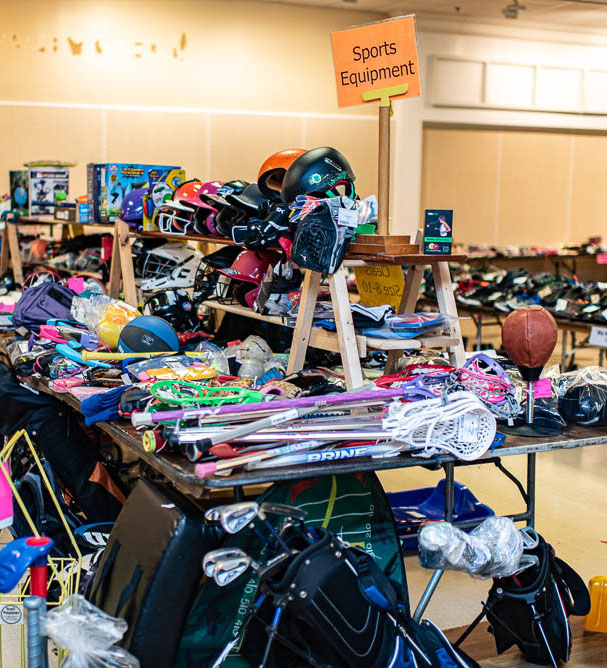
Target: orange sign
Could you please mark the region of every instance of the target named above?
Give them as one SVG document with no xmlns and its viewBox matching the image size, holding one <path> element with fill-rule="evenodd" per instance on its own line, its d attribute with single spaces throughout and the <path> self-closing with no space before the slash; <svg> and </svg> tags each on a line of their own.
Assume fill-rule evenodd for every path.
<svg viewBox="0 0 607 668">
<path fill-rule="evenodd" d="M 411 15 L 342 30 L 331 34 L 339 107 L 348 106 L 364 103 L 362 93 L 404 84 L 408 85 L 407 92 L 399 97 L 417 97 L 421 95 L 421 88 L 415 24 L 415 17 Z"/>
</svg>

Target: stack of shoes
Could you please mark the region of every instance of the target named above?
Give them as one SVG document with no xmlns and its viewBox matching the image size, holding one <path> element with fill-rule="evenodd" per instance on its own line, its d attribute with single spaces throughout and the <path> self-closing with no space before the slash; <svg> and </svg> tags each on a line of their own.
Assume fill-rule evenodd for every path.
<svg viewBox="0 0 607 668">
<path fill-rule="evenodd" d="M 547 309 L 554 317 L 590 323 L 607 323 L 607 285 L 603 283 L 585 282 L 576 279 L 545 273 L 531 275 L 525 269 L 512 269 L 507 271 L 503 269 L 491 268 L 486 271 L 471 270 L 468 266 L 454 275 L 455 295 L 456 301 L 466 307 L 488 307 L 502 313 L 508 313 L 523 306 L 541 305 Z M 424 297 L 436 300 L 436 293 L 430 271 L 425 274 Z"/>
</svg>

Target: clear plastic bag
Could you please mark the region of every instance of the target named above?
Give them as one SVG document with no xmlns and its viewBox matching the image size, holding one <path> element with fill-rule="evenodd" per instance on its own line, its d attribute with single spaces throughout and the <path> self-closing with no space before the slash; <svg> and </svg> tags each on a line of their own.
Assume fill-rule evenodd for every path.
<svg viewBox="0 0 607 668">
<path fill-rule="evenodd" d="M 79 595 L 72 595 L 65 600 L 62 605 L 48 612 L 47 616 L 41 619 L 42 634 L 49 636 L 59 647 L 67 649 L 69 653 L 65 661 L 61 664 L 62 668 L 139 668 L 140 664 L 138 659 L 122 648 L 114 645 L 120 641 L 127 629 L 126 621 L 108 615 L 94 606 Z"/>
<path fill-rule="evenodd" d="M 523 537 L 509 517 L 490 517 L 484 521 L 469 534 L 447 522 L 433 522 L 423 527 L 419 535 L 419 561 L 421 566 L 427 568 L 465 571 L 480 579 L 509 576 L 518 571 L 523 551 Z"/>
<path fill-rule="evenodd" d="M 602 426 L 607 424 L 607 369 L 597 366 L 593 366 L 580 369 L 573 372 L 562 374 L 558 380 L 557 390 L 560 412 L 566 421 L 589 426 Z"/>
<path fill-rule="evenodd" d="M 118 344 L 118 340 L 123 327 L 132 320 L 142 314 L 135 308 L 124 302 L 102 295 L 94 294 L 90 298 L 76 297 L 72 300 L 71 313 L 75 320 L 86 325 L 88 329 L 101 339 L 105 345 L 115 350 Z"/>
</svg>

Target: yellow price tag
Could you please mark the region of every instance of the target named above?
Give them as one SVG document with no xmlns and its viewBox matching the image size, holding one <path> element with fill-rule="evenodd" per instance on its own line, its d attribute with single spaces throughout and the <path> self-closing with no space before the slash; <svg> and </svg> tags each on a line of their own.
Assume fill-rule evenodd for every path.
<svg viewBox="0 0 607 668">
<path fill-rule="evenodd" d="M 363 306 L 377 306 L 385 304 L 391 305 L 398 311 L 404 287 L 404 278 L 401 266 L 366 266 L 354 268 L 358 290 Z"/>
</svg>

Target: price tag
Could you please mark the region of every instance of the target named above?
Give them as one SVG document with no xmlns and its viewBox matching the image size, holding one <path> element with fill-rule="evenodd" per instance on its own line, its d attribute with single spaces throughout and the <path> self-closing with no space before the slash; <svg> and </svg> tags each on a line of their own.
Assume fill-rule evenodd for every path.
<svg viewBox="0 0 607 668">
<path fill-rule="evenodd" d="M 358 224 L 358 211 L 355 209 L 350 209 L 340 208 L 338 214 L 338 224 L 349 227 L 356 228 Z"/>
<path fill-rule="evenodd" d="M 560 298 L 562 299 L 558 299 L 555 306 L 555 310 L 558 311 L 565 311 L 567 307 L 567 300 Z"/>
<path fill-rule="evenodd" d="M 544 288 L 539 291 L 537 293 L 540 298 L 540 299 L 544 299 L 546 297 L 551 294 L 552 290 L 549 286 L 545 286 Z"/>
<path fill-rule="evenodd" d="M 597 293 L 595 293 L 591 295 L 591 303 L 594 304 L 598 304 L 600 303 L 601 295 Z"/>
<path fill-rule="evenodd" d="M 607 347 L 607 327 L 592 326 L 591 328 L 589 340 L 590 345 L 601 347 Z"/>
<path fill-rule="evenodd" d="M 478 416 L 473 414 L 466 414 L 460 417 L 458 428 L 458 439 L 464 442 L 472 442 L 477 439 L 480 426 L 480 420 Z"/>
<path fill-rule="evenodd" d="M 596 258 L 597 264 L 607 264 L 607 254 L 597 254 Z"/>
<path fill-rule="evenodd" d="M 545 398 L 550 398 L 552 395 L 551 379 L 549 378 L 538 379 L 534 384 L 534 396 L 536 399 Z"/>
<path fill-rule="evenodd" d="M 404 286 L 404 280 L 402 270 L 399 266 L 368 266 L 368 267 L 354 267 L 358 290 L 362 304 L 366 306 L 377 306 L 388 304 L 394 307 L 398 313 Z"/>
</svg>

